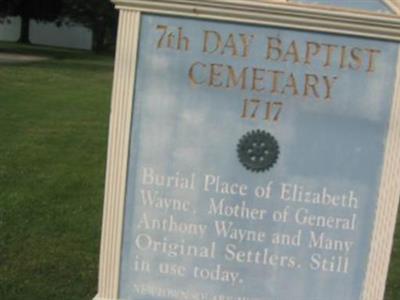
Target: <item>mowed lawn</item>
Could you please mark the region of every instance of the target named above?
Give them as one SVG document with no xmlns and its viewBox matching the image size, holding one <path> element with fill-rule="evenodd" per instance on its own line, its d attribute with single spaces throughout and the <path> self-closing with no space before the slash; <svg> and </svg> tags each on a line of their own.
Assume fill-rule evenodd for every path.
<svg viewBox="0 0 400 300">
<path fill-rule="evenodd" d="M 96 294 L 99 242 L 100 236 L 109 112 L 113 65 L 113 57 L 97 56 L 84 52 L 32 47 L 18 47 L 17 52 L 47 55 L 52 58 L 46 62 L 21 64 L 0 64 L 0 295 L 1 300 L 74 300 L 91 299 Z M 15 45 L 1 43 L 1 51 L 12 52 Z"/>
<path fill-rule="evenodd" d="M 113 58 L 109 56 L 99 56 L 86 52 L 38 47 L 23 47 L 7 43 L 0 43 L 0 52 L 15 52 L 44 55 L 51 57 L 48 61 L 19 64 L 0 64 L 0 281 L 0 300 L 89 300 L 95 295 L 97 287 L 97 273 L 108 127 L 113 65 Z M 398 229 L 388 285 L 386 300 L 400 300 L 400 233 Z"/>
</svg>

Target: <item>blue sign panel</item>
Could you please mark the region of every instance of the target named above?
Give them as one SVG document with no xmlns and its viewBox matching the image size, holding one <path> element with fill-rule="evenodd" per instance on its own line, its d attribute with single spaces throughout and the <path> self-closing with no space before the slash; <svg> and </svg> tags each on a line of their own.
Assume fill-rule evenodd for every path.
<svg viewBox="0 0 400 300">
<path fill-rule="evenodd" d="M 150 15 L 144 15 L 142 19 L 135 91 L 124 227 L 120 284 L 120 299 L 267 300 L 359 300 L 363 289 L 374 222 L 395 78 L 398 47 L 395 43 L 351 37 L 267 27 Z"/>
</svg>

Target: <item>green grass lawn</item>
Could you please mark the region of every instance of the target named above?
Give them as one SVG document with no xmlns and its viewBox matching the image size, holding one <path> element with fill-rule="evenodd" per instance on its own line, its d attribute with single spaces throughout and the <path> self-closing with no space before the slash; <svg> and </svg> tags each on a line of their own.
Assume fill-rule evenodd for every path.
<svg viewBox="0 0 400 300">
<path fill-rule="evenodd" d="M 97 288 L 97 273 L 104 181 L 108 124 L 113 65 L 113 58 L 109 56 L 99 56 L 86 52 L 40 47 L 24 47 L 8 43 L 0 43 L 0 51 L 47 55 L 53 59 L 38 63 L 16 64 L 0 64 L 0 282 L 0 300 L 89 300 L 95 295 Z M 391 267 L 386 300 L 400 300 L 400 232 L 398 232 Z"/>
<path fill-rule="evenodd" d="M 36 300 L 55 299 L 75 300 L 90 299 L 95 295 L 97 287 L 97 271 L 102 208 L 109 110 L 113 65 L 113 58 L 92 55 L 91 53 L 56 49 L 29 47 L 19 47 L 17 52 L 49 55 L 53 59 L 40 63 L 0 65 L 0 275 L 0 300 Z M 7 52 L 14 51 L 15 45 L 0 43 L 0 49 Z"/>
</svg>

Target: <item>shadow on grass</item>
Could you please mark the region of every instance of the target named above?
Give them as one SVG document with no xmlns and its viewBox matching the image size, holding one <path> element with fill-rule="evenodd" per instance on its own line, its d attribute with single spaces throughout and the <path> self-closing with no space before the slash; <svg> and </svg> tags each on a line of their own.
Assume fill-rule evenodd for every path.
<svg viewBox="0 0 400 300">
<path fill-rule="evenodd" d="M 0 53 L 10 53 L 27 55 L 31 55 L 46 56 L 55 59 L 63 59 L 86 60 L 113 60 L 114 50 L 112 50 L 102 53 L 97 54 L 90 51 L 84 50 L 80 50 L 70 49 L 55 47 L 42 46 L 34 45 L 28 45 L 16 43 L 8 42 L 0 42 Z"/>
<path fill-rule="evenodd" d="M 0 42 L 0 53 L 15 54 L 46 57 L 50 58 L 48 60 L 34 61 L 1 61 L 0 64 L 11 67 L 38 68 L 42 69 L 55 70 L 61 67 L 66 71 L 71 70 L 83 70 L 86 72 L 95 72 L 112 71 L 113 67 L 114 58 L 112 53 L 95 54 L 95 53 L 88 51 L 68 49 L 63 48 L 47 47 L 31 45 L 24 45 L 16 43 Z"/>
</svg>

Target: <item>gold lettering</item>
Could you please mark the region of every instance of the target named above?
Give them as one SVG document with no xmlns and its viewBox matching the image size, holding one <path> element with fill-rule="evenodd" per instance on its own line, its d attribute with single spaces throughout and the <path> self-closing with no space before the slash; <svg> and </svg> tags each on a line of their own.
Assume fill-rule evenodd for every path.
<svg viewBox="0 0 400 300">
<path fill-rule="evenodd" d="M 326 57 L 325 62 L 323 66 L 326 67 L 330 67 L 332 64 L 333 51 L 339 47 L 337 45 L 329 44 L 320 44 L 325 47 L 326 47 Z"/>
<path fill-rule="evenodd" d="M 336 81 L 339 78 L 336 76 L 332 77 L 331 79 L 327 76 L 323 76 L 323 78 L 326 88 L 325 100 L 330 100 L 332 96 L 332 92 L 333 86 Z"/>
<path fill-rule="evenodd" d="M 340 63 L 340 67 L 341 69 L 345 69 L 348 64 L 347 63 L 347 48 L 346 46 L 342 46 L 341 49 Z"/>
<path fill-rule="evenodd" d="M 235 70 L 232 66 L 228 65 L 228 73 L 227 88 L 232 88 L 238 86 L 240 83 L 240 86 L 242 90 L 246 90 L 247 88 L 247 77 L 248 67 L 243 68 L 241 71 L 239 76 L 237 76 Z"/>
<path fill-rule="evenodd" d="M 311 89 L 314 97 L 319 98 L 320 98 L 320 96 L 317 89 L 319 82 L 318 76 L 313 74 L 306 74 L 305 77 L 305 82 L 304 93 L 303 95 L 308 98 L 310 89 Z"/>
<path fill-rule="evenodd" d="M 181 50 L 183 44 L 185 45 L 184 48 L 187 52 L 189 50 L 190 46 L 190 41 L 188 37 L 184 36 L 183 32 L 183 28 L 181 27 L 179 27 L 178 30 L 179 34 L 178 35 L 178 50 Z"/>
<path fill-rule="evenodd" d="M 349 62 L 349 67 L 354 70 L 359 70 L 361 67 L 363 63 L 362 56 L 362 49 L 355 47 L 356 48 L 352 48 L 350 52 L 350 55 L 354 62 L 354 64 L 350 63 Z"/>
<path fill-rule="evenodd" d="M 221 37 L 219 33 L 215 31 L 204 31 L 203 51 L 205 53 L 211 54 L 216 52 L 216 51 L 222 47 L 222 41 Z M 214 47 L 212 48 L 210 48 L 210 41 L 213 37 L 214 41 Z"/>
<path fill-rule="evenodd" d="M 237 56 L 238 53 L 236 44 L 235 39 L 233 33 L 229 34 L 228 38 L 224 46 L 224 48 L 222 52 L 222 54 L 225 54 L 226 49 L 232 50 L 231 51 L 231 56 Z"/>
<path fill-rule="evenodd" d="M 282 71 L 274 70 L 270 70 L 269 73 L 272 73 L 272 86 L 271 93 L 274 94 L 275 94 L 279 92 L 278 88 L 279 84 L 280 76 L 284 74 L 284 72 Z"/>
<path fill-rule="evenodd" d="M 210 67 L 210 73 L 209 82 L 209 86 L 216 87 L 222 87 L 223 85 L 222 80 L 221 82 L 220 78 L 222 74 L 221 69 L 222 69 L 224 65 L 222 64 L 211 64 Z M 220 80 L 219 82 L 217 81 Z"/>
<path fill-rule="evenodd" d="M 377 49 L 364 49 L 367 51 L 368 55 L 368 67 L 367 72 L 373 72 L 375 71 L 375 67 L 376 63 L 375 61 L 376 55 L 381 53 L 381 51 Z"/>
<path fill-rule="evenodd" d="M 305 60 L 305 64 L 311 64 L 312 58 L 313 56 L 317 56 L 320 52 L 321 47 L 320 46 L 318 43 L 308 41 L 306 44 L 306 51 Z"/>
<path fill-rule="evenodd" d="M 159 40 L 158 39 L 157 48 L 162 48 L 163 42 L 164 41 L 167 34 L 168 26 L 164 25 L 157 25 L 157 30 L 162 31 L 162 33 Z"/>
<path fill-rule="evenodd" d="M 287 88 L 291 89 L 291 94 L 294 96 L 298 95 L 298 91 L 296 79 L 293 73 L 291 73 L 288 78 L 287 83 L 282 90 L 281 94 L 286 95 L 286 90 Z"/>
<path fill-rule="evenodd" d="M 202 68 L 202 69 L 206 68 L 206 65 L 200 62 L 196 62 L 194 63 L 193 63 L 189 70 L 189 78 L 192 84 L 195 85 L 199 85 L 204 84 L 206 80 L 197 80 L 196 76 L 195 75 L 195 68 L 198 67 Z"/>
<path fill-rule="evenodd" d="M 262 84 L 264 80 L 265 70 L 266 69 L 262 69 L 254 68 L 253 71 L 252 86 L 252 90 L 254 91 L 261 92 L 265 90 L 265 88 L 263 87 L 258 87 L 258 84 Z M 261 73 L 263 74 L 260 74 Z"/>
<path fill-rule="evenodd" d="M 240 34 L 240 36 L 243 46 L 243 52 L 242 56 L 244 57 L 248 57 L 249 55 L 250 50 L 250 46 L 254 38 L 254 35 Z"/>
<path fill-rule="evenodd" d="M 283 61 L 288 61 L 289 59 L 287 58 L 292 57 L 292 61 L 293 63 L 297 63 L 300 61 L 299 56 L 299 54 L 296 43 L 295 41 L 292 41 L 286 53 L 283 57 Z"/>
<path fill-rule="evenodd" d="M 246 66 L 239 68 L 235 68 L 235 66 L 215 63 L 207 64 L 200 62 L 194 62 L 189 69 L 188 75 L 191 84 L 195 86 L 200 85 L 207 85 L 210 87 L 232 89 L 249 90 L 255 92 L 266 92 L 270 94 L 292 96 L 296 96 L 313 97 L 319 99 L 331 100 L 332 96 L 338 77 L 326 75 L 322 76 L 315 74 L 304 74 L 304 88 L 299 87 L 300 81 L 296 74 L 278 70 L 259 68 Z"/>
<path fill-rule="evenodd" d="M 282 52 L 281 46 L 282 44 L 281 40 L 278 38 L 269 37 L 268 40 L 268 46 L 266 58 L 268 60 L 278 61 L 281 58 Z M 276 56 L 272 57 L 274 52 L 278 55 Z"/>
</svg>

